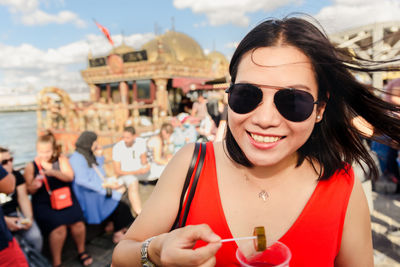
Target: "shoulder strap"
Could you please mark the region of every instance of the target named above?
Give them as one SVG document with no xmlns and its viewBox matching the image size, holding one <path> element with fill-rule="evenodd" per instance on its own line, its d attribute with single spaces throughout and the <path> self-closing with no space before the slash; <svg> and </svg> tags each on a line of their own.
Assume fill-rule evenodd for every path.
<svg viewBox="0 0 400 267">
<path fill-rule="evenodd" d="M 189 210 L 190 210 L 191 203 L 193 199 L 196 189 L 198 181 L 203 165 L 206 153 L 206 143 L 201 143 L 201 152 L 200 157 L 193 180 L 191 188 L 186 205 L 184 214 L 183 215 L 181 227 L 185 226 Z"/>
<path fill-rule="evenodd" d="M 197 161 L 200 148 L 200 143 L 195 143 L 195 147 L 190 164 L 182 191 L 180 199 L 178 212 L 174 223 L 171 229 L 172 230 L 180 227 L 179 224 L 180 217 L 184 200 L 185 195 L 188 187 L 190 183 L 191 178 L 193 174 L 195 166 Z"/>
<path fill-rule="evenodd" d="M 183 226 L 181 225 L 180 224 L 180 219 L 183 205 L 186 193 L 192 177 L 195 170 L 196 164 L 198 160 L 200 154 L 200 159 L 202 156 L 199 152 L 200 152 L 200 147 L 202 147 L 203 148 L 201 143 L 196 143 L 192 158 L 189 167 L 185 181 L 182 191 L 179 204 L 179 208 L 178 213 L 172 228 L 170 229 L 172 230 Z M 197 184 L 197 181 L 195 186 L 193 183 L 191 192 L 194 191 Z M 205 148 L 201 150 L 205 152 Z M 186 204 L 190 206 L 190 202 Z M 185 221 L 186 223 L 186 219 L 185 217 Z M 205 153 L 203 156 L 204 158 Z"/>
<path fill-rule="evenodd" d="M 49 186 L 46 175 L 44 173 L 42 167 L 40 163 L 36 158 L 35 161 L 34 161 L 38 169 L 40 174 L 44 177 L 43 179 L 45 186 L 46 190 L 50 196 L 52 193 L 52 192 Z"/>
<path fill-rule="evenodd" d="M 95 163 L 92 163 L 92 167 L 95 171 L 98 176 L 99 176 L 102 181 L 105 181 L 106 179 L 102 173 L 101 173 L 99 169 Z"/>
</svg>

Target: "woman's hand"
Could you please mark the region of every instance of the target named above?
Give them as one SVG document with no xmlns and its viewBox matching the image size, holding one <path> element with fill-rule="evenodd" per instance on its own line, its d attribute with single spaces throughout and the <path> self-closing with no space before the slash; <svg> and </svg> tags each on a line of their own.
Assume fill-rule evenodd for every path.
<svg viewBox="0 0 400 267">
<path fill-rule="evenodd" d="M 150 260 L 154 260 L 156 265 L 161 266 L 214 266 L 216 262 L 215 255 L 221 246 L 220 237 L 215 234 L 208 225 L 204 224 L 200 225 L 190 225 L 159 236 L 160 237 L 154 239 L 150 244 L 149 251 Z M 202 240 L 208 243 L 207 245 L 199 248 L 193 249 L 194 246 L 198 240 Z"/>
<path fill-rule="evenodd" d="M 45 172 L 49 170 L 52 170 L 52 163 L 44 161 L 41 161 L 42 168 L 43 168 Z"/>
<path fill-rule="evenodd" d="M 27 230 L 30 228 L 31 228 L 33 221 L 31 218 L 20 218 L 19 222 L 21 226 L 22 229 Z"/>
<path fill-rule="evenodd" d="M 8 229 L 12 232 L 14 232 L 22 229 L 22 227 L 20 223 L 19 224 L 19 219 L 18 217 L 14 217 L 4 216 L 5 221 Z"/>
<path fill-rule="evenodd" d="M 99 146 L 96 146 L 95 150 L 93 152 L 95 156 L 99 156 L 99 157 L 103 155 L 103 151 L 102 147 L 98 145 Z"/>
<path fill-rule="evenodd" d="M 31 188 L 34 190 L 36 190 L 42 187 L 43 182 L 43 178 L 37 178 L 33 180 L 31 184 Z"/>
</svg>

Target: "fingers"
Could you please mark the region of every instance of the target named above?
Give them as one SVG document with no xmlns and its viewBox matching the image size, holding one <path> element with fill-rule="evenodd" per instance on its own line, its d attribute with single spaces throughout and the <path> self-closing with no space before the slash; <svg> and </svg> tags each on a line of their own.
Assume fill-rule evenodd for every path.
<svg viewBox="0 0 400 267">
<path fill-rule="evenodd" d="M 199 266 L 200 267 L 212 267 L 216 265 L 216 258 L 215 256 L 211 258 L 207 261 Z"/>
<path fill-rule="evenodd" d="M 194 266 L 213 266 L 216 264 L 210 265 L 215 259 L 215 255 L 221 246 L 222 245 L 219 241 L 218 243 L 209 243 L 208 245 L 198 248 L 194 250 L 184 250 L 184 252 L 189 252 L 187 253 L 182 253 L 185 258 L 187 257 L 188 259 L 188 264 Z"/>
<path fill-rule="evenodd" d="M 164 266 L 215 266 L 215 255 L 221 246 L 223 244 L 219 242 L 220 237 L 215 234 L 208 225 L 202 224 L 204 225 L 192 225 L 177 229 L 168 234 L 168 238 L 164 243 L 160 259 Z M 193 250 L 193 246 L 200 240 L 207 242 L 208 244 Z"/>
</svg>

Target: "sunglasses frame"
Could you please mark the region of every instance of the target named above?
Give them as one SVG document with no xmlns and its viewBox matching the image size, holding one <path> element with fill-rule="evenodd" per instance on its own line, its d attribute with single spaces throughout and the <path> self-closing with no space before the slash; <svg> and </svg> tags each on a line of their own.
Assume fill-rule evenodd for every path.
<svg viewBox="0 0 400 267">
<path fill-rule="evenodd" d="M 270 89 L 275 89 L 279 90 L 274 94 L 274 103 L 279 113 L 286 119 L 293 122 L 299 122 L 307 120 L 311 115 L 312 111 L 306 118 L 302 119 L 298 120 L 293 120 L 286 117 L 281 111 L 276 103 L 276 99 L 275 97 L 278 92 L 283 90 L 286 91 L 292 91 L 301 92 L 310 95 L 314 101 L 314 98 L 311 93 L 310 93 L 306 91 L 291 87 L 285 87 L 266 85 L 261 84 L 243 83 L 234 83 L 236 84 L 232 84 L 224 91 L 229 94 L 228 95 L 228 104 L 234 112 L 241 114 L 246 114 L 251 112 L 257 108 L 262 102 L 263 93 L 261 88 L 259 87 L 262 87 Z M 233 89 L 235 85 L 244 85 L 249 86 L 249 85 L 258 89 L 261 93 L 261 99 L 256 106 L 252 109 L 248 111 L 243 113 L 237 112 L 229 105 L 229 100 L 231 92 Z M 313 106 L 320 103 L 320 101 L 316 100 L 318 101 L 310 102 Z"/>
<path fill-rule="evenodd" d="M 9 163 L 7 162 L 13 162 L 13 157 L 8 158 L 10 159 L 5 159 L 1 161 L 1 165 L 5 165 Z"/>
</svg>

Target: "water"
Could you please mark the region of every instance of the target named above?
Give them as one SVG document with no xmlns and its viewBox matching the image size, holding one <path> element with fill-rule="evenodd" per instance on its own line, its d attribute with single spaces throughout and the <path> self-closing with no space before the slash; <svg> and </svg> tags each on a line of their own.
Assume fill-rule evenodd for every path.
<svg viewBox="0 0 400 267">
<path fill-rule="evenodd" d="M 14 165 L 17 165 L 31 161 L 32 161 L 36 154 L 35 149 L 35 144 L 37 136 L 36 128 L 37 130 L 36 114 L 35 110 L 28 112 L 18 112 L 0 113 L 0 146 L 8 148 L 11 152 L 14 158 Z"/>
</svg>

